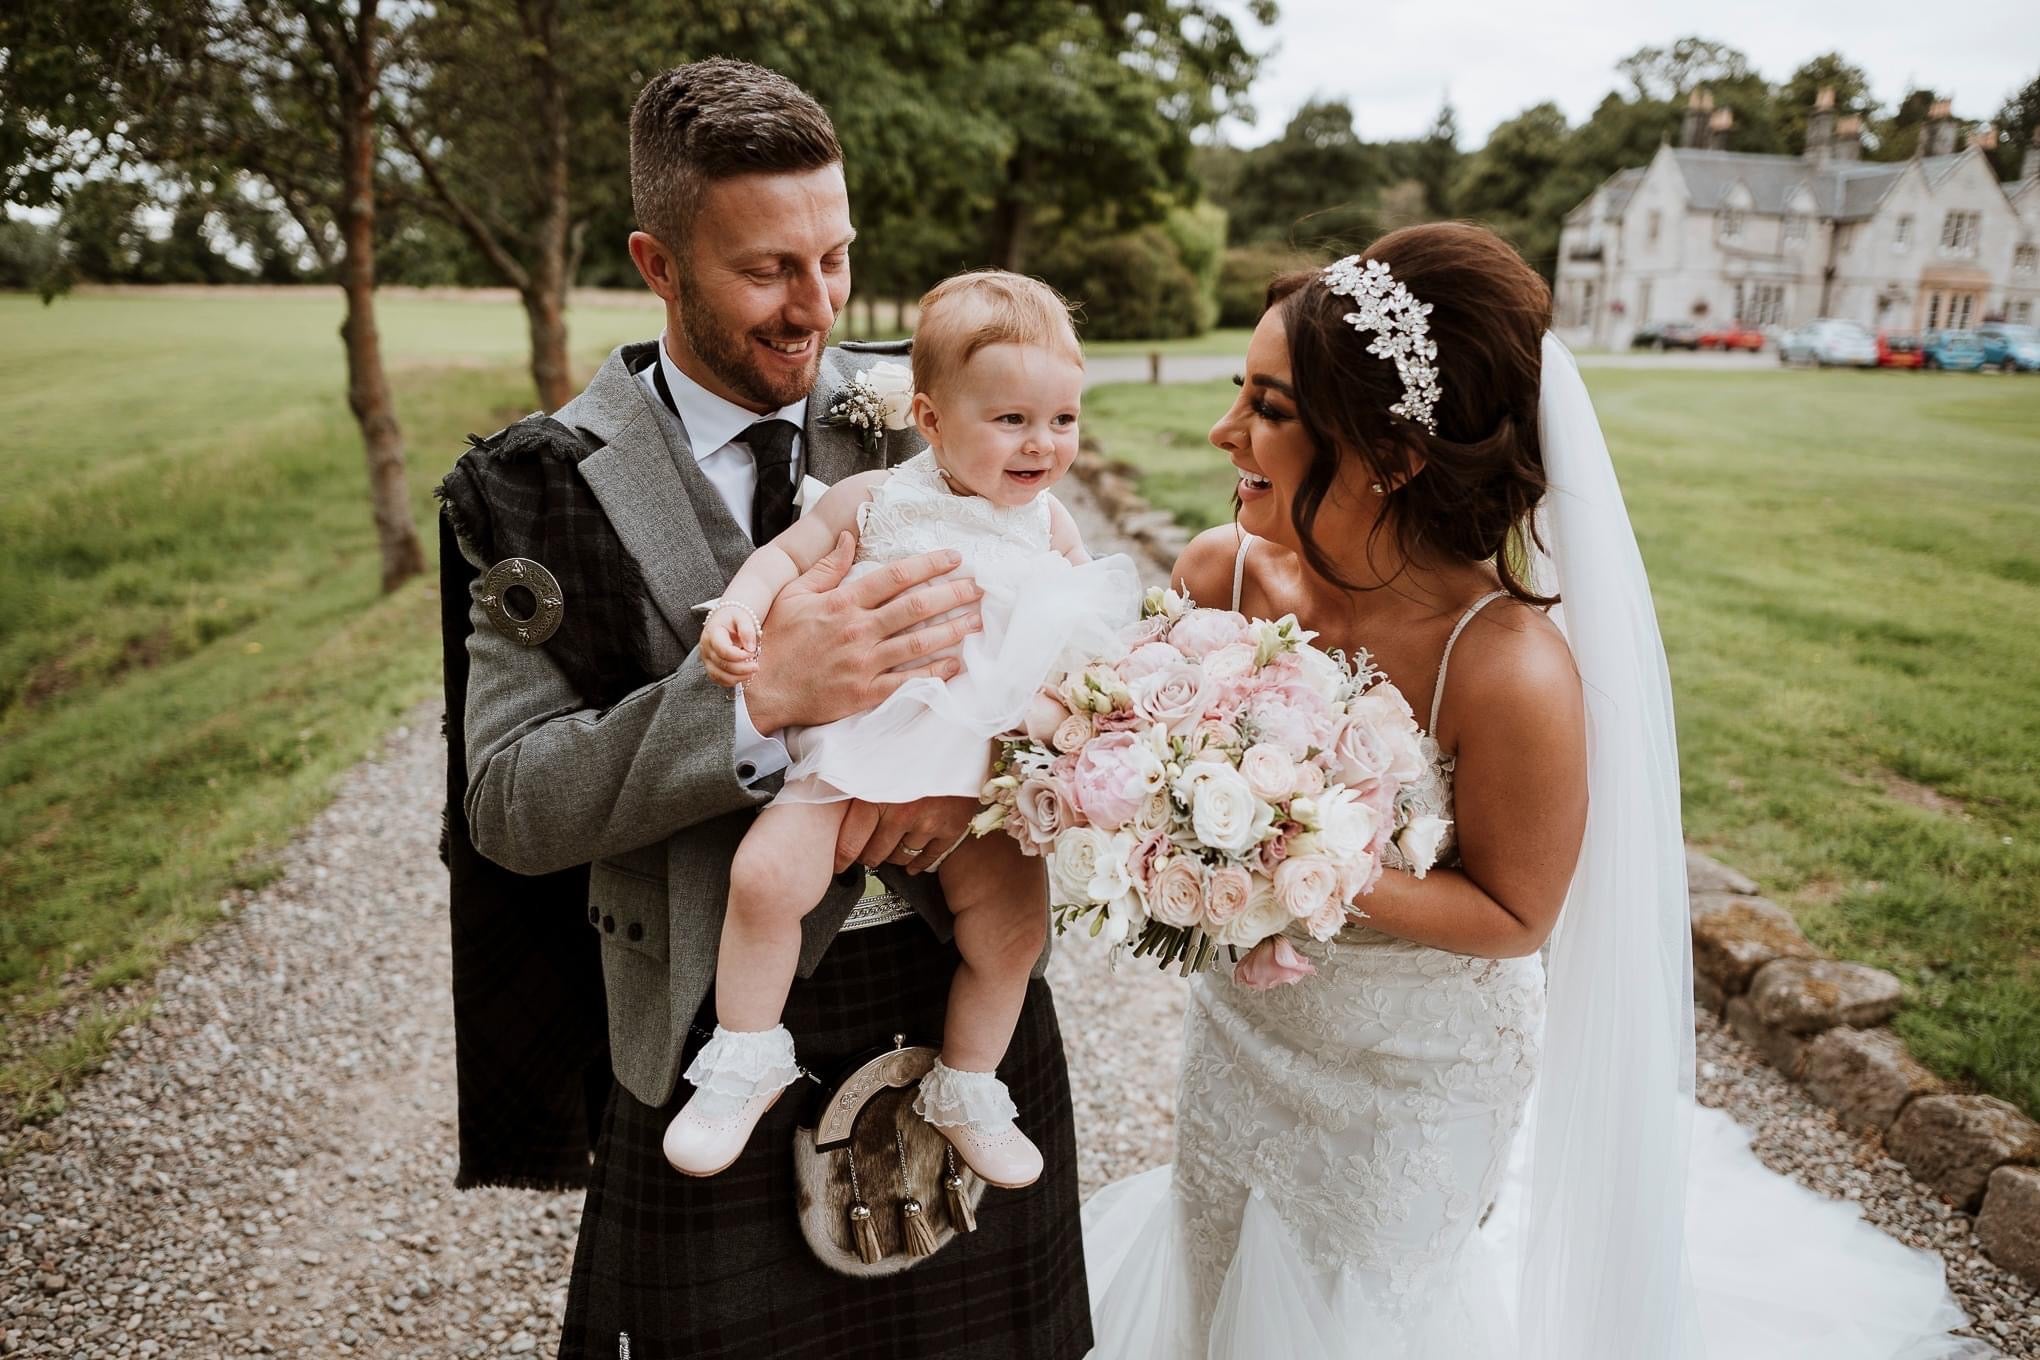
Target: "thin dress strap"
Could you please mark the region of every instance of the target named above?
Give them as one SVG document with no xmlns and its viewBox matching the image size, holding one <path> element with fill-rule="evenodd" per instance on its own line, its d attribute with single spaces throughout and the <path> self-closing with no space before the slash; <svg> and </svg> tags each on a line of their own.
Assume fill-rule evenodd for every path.
<svg viewBox="0 0 2040 1360">
<path fill-rule="evenodd" d="M 1255 541 L 1254 536 L 1242 530 L 1233 572 L 1231 609 L 1236 612 L 1241 611 L 1243 588 L 1244 570 L 1250 545 Z"/>
<path fill-rule="evenodd" d="M 1507 594 L 1505 590 L 1495 590 L 1479 599 L 1462 614 L 1449 636 L 1441 658 L 1435 684 L 1429 722 L 1425 730 L 1434 737 L 1442 704 L 1450 658 L 1455 645 L 1464 630 L 1484 607 Z"/>
</svg>

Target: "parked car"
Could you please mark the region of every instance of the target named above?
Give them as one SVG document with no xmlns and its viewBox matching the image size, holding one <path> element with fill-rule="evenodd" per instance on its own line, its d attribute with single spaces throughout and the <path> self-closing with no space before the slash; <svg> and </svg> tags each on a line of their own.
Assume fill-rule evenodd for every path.
<svg viewBox="0 0 2040 1360">
<path fill-rule="evenodd" d="M 1781 364 L 1810 364 L 1821 367 L 1835 366 L 1874 367 L 1880 361 L 1877 342 L 1868 329 L 1855 322 L 1823 317 L 1786 333 L 1778 340 L 1778 353 Z"/>
<path fill-rule="evenodd" d="M 1660 352 L 1673 349 L 1694 350 L 1699 347 L 1700 328 L 1692 323 L 1670 321 L 1648 323 L 1638 329 L 1631 341 L 1632 348 L 1649 348 Z"/>
<path fill-rule="evenodd" d="M 1923 364 L 1926 369 L 1968 372 L 1979 370 L 1984 365 L 1984 348 L 1973 332 L 1958 330 L 1925 331 L 1922 338 Z"/>
<path fill-rule="evenodd" d="M 1703 328 L 1696 339 L 1699 349 L 1740 350 L 1752 352 L 1762 351 L 1766 338 L 1761 330 L 1740 322 L 1729 322 L 1724 324 Z"/>
<path fill-rule="evenodd" d="M 1878 366 L 1883 367 L 1919 369 L 1922 365 L 1923 357 L 1921 342 L 1917 335 L 1909 332 L 1879 332 L 1876 338 Z"/>
<path fill-rule="evenodd" d="M 1976 328 L 1974 333 L 1984 349 L 1984 366 L 1998 368 L 2006 372 L 2040 370 L 2040 329 L 2030 325 L 2003 323 L 1987 323 Z"/>
</svg>

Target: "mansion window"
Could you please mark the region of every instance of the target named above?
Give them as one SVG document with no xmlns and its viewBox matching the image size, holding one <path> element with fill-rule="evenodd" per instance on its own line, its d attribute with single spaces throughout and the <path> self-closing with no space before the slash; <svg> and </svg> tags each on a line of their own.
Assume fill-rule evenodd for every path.
<svg viewBox="0 0 2040 1360">
<path fill-rule="evenodd" d="M 1719 211 L 1717 215 L 1717 223 L 1720 239 L 1726 242 L 1740 241 L 1742 235 L 1745 215 L 1742 209 L 1726 208 Z"/>
<path fill-rule="evenodd" d="M 1893 253 L 1904 253 L 1909 251 L 1912 237 L 1913 218 L 1909 215 L 1897 217 L 1894 224 L 1893 245 Z"/>
<path fill-rule="evenodd" d="M 1652 210 L 1648 216 L 1647 238 L 1649 243 L 1654 244 L 1659 240 L 1662 221 L 1662 213 L 1658 210 Z"/>
<path fill-rule="evenodd" d="M 1945 215 L 1940 243 L 1942 254 L 1972 256 L 1977 253 L 1980 230 L 1980 213 L 1972 211 L 1950 211 Z"/>
<path fill-rule="evenodd" d="M 1784 229 L 1784 240 L 1786 244 L 1804 243 L 1808 233 L 1808 218 L 1802 214 L 1793 214 L 1786 217 Z"/>
<path fill-rule="evenodd" d="M 2036 267 L 2040 267 L 2040 247 L 2029 244 L 2018 246 L 2015 251 L 2014 260 L 2014 272 L 2029 275 L 2036 273 Z"/>
<path fill-rule="evenodd" d="M 1759 284 L 1749 285 L 1739 282 L 1735 285 L 1734 302 L 1735 319 L 1747 325 L 1761 326 L 1782 324 L 1785 310 L 1785 288 L 1779 284 Z"/>
<path fill-rule="evenodd" d="M 2033 306 L 2030 300 L 2023 300 L 2014 304 L 2011 310 L 2011 320 L 2018 324 L 2030 324 L 2033 318 Z"/>
</svg>

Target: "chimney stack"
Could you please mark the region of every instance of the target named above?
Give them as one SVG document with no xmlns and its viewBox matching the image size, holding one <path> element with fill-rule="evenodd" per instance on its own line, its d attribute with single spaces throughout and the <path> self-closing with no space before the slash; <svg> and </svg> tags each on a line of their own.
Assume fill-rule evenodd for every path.
<svg viewBox="0 0 2040 1360">
<path fill-rule="evenodd" d="M 1957 128 L 1952 113 L 1951 100 L 1937 99 L 1930 107 L 1927 120 L 1921 136 L 1921 151 L 1924 156 L 1943 156 L 1953 154 L 1957 148 Z"/>
<path fill-rule="evenodd" d="M 1969 138 L 1969 146 L 1982 151 L 1987 155 L 1995 152 L 1999 144 L 1999 134 L 1994 126 L 1985 125 L 1973 131 Z"/>
<path fill-rule="evenodd" d="M 1826 161 L 1832 153 L 1836 126 L 1836 117 L 1834 112 L 1835 94 L 1833 87 L 1825 86 L 1819 89 L 1811 116 L 1808 120 L 1805 157 L 1817 164 Z"/>
<path fill-rule="evenodd" d="M 1721 108 L 1714 111 L 1709 120 L 1709 143 L 1711 150 L 1727 151 L 1729 138 L 1734 124 L 1734 116 L 1732 110 L 1727 108 Z"/>
<path fill-rule="evenodd" d="M 1705 148 L 1707 143 L 1708 118 L 1714 107 L 1711 95 L 1703 88 L 1697 88 L 1689 94 L 1687 108 L 1682 119 L 1680 145 L 1687 148 Z"/>
<path fill-rule="evenodd" d="M 1851 114 L 1842 118 L 1836 123 L 1835 136 L 1831 150 L 1832 159 L 1838 162 L 1855 162 L 1861 160 L 1863 149 L 1862 137 L 1864 123 L 1860 116 Z"/>
</svg>

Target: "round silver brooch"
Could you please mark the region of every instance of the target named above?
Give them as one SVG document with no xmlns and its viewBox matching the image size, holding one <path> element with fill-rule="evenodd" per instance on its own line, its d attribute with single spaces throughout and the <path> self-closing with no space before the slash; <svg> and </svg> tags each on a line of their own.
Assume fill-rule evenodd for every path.
<svg viewBox="0 0 2040 1360">
<path fill-rule="evenodd" d="M 480 600 L 493 627 L 510 639 L 525 647 L 541 645 L 557 631 L 565 611 L 561 589 L 552 573 L 533 559 L 511 557 L 494 564 L 482 575 Z M 529 614 L 512 612 L 529 608 Z"/>
</svg>

